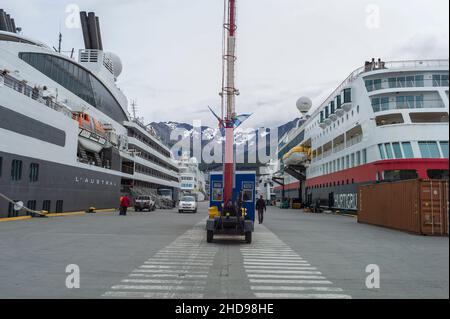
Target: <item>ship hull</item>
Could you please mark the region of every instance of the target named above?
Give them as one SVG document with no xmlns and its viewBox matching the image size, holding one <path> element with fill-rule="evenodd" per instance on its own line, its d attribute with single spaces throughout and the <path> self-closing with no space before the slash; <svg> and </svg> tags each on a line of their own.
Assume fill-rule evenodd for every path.
<svg viewBox="0 0 450 319">
<path fill-rule="evenodd" d="M 378 182 L 387 182 L 384 180 L 376 181 L 377 172 L 380 177 L 382 172 L 389 170 L 412 170 L 417 172 L 416 178 L 425 179 L 431 178 L 428 174 L 428 170 L 448 171 L 449 163 L 449 159 L 393 159 L 375 162 L 331 174 L 327 174 L 319 177 L 308 179 L 300 184 L 299 181 L 285 185 L 284 194 L 285 198 L 296 199 L 301 198 L 303 203 L 308 206 L 317 204 L 326 209 L 356 211 L 358 206 L 358 190 L 359 186 L 377 183 Z M 278 199 L 282 197 L 282 187 L 275 187 Z"/>
<path fill-rule="evenodd" d="M 0 192 L 15 201 L 21 200 L 26 206 L 31 201 L 35 201 L 35 209 L 41 211 L 44 207 L 44 201 L 50 201 L 49 213 L 55 213 L 85 211 L 92 207 L 99 209 L 108 209 L 117 207 L 120 195 L 121 177 L 116 175 L 104 173 L 93 170 L 50 162 L 28 157 L 20 156 L 8 153 L 0 152 L 0 156 L 2 159 L 2 173 L 0 177 Z M 19 212 L 11 212 L 11 207 L 7 201 L 0 199 L 0 218 L 5 217 L 11 217 L 27 215 L 27 213 L 23 210 Z M 18 181 L 11 181 L 11 167 L 13 159 L 22 161 L 22 178 Z M 29 173 L 30 163 L 39 164 L 39 177 L 37 182 L 30 182 Z"/>
</svg>

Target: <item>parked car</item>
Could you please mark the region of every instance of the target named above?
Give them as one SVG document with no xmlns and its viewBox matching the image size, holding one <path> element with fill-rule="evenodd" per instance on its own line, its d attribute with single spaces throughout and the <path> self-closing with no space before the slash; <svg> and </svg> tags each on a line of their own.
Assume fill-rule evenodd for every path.
<svg viewBox="0 0 450 319">
<path fill-rule="evenodd" d="M 198 213 L 197 212 L 197 207 L 198 207 L 196 199 L 194 196 L 184 196 L 180 199 L 178 208 L 179 212 L 179 213 L 188 212 Z"/>
<path fill-rule="evenodd" d="M 154 211 L 155 209 L 155 202 L 150 196 L 146 195 L 141 195 L 136 198 L 134 204 L 135 211 L 144 211 L 142 210 Z"/>
</svg>

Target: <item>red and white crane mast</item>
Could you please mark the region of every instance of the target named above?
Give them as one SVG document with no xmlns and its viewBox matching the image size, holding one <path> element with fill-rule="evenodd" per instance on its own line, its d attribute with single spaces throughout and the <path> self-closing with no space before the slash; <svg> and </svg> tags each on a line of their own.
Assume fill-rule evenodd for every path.
<svg viewBox="0 0 450 319">
<path fill-rule="evenodd" d="M 221 92 L 222 99 L 225 99 L 222 104 L 222 112 L 225 116 L 224 120 L 225 128 L 225 152 L 224 175 L 224 204 L 225 204 L 232 199 L 234 172 L 234 118 L 236 117 L 235 106 L 235 100 L 238 91 L 235 87 L 235 65 L 237 57 L 236 56 L 236 32 L 237 28 L 236 23 L 236 0 L 225 0 L 225 17 L 226 15 L 224 26 L 225 30 L 224 35 L 224 59 L 226 70 L 224 67 L 222 94 Z M 226 110 L 225 115 L 223 109 L 226 105 Z"/>
</svg>

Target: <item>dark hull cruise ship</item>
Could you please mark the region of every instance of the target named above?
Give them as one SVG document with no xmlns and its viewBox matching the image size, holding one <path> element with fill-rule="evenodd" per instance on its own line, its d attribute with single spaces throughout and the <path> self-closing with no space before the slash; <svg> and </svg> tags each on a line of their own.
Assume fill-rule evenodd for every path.
<svg viewBox="0 0 450 319">
<path fill-rule="evenodd" d="M 127 98 L 116 85 L 116 81 L 122 70 L 121 60 L 114 54 L 103 51 L 98 17 L 93 13 L 80 12 L 85 48 L 79 51 L 77 61 L 71 56 L 66 56 L 42 43 L 19 34 L 12 19 L 0 9 L 0 217 L 14 217 L 28 214 L 32 211 L 44 211 L 55 213 L 85 211 L 92 207 L 99 209 L 117 208 L 121 194 L 137 195 L 157 192 L 162 189 L 170 190 L 175 197 L 179 189 L 179 173 L 169 148 L 162 143 L 151 129 L 129 114 Z M 24 208 L 17 211 L 17 202 L 23 202 Z"/>
</svg>

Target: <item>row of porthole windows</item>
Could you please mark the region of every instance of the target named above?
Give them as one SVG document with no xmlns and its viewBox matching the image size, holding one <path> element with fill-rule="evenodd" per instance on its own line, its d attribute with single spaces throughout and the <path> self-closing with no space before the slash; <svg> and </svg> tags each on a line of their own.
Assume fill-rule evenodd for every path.
<svg viewBox="0 0 450 319">
<path fill-rule="evenodd" d="M 20 160 L 13 159 L 11 163 L 11 171 L 10 175 L 12 181 L 18 181 L 22 180 L 23 174 L 23 162 Z M 35 163 L 31 163 L 29 167 L 29 175 L 28 175 L 30 183 L 34 183 L 38 182 L 39 178 L 39 164 Z M 4 158 L 0 157 L 0 177 L 2 177 L 3 167 L 3 159 Z"/>
<path fill-rule="evenodd" d="M 332 187 L 346 185 L 354 184 L 355 182 L 354 178 L 350 179 L 348 179 L 340 181 L 337 181 L 326 183 L 314 185 L 308 188 L 313 189 L 319 189 Z"/>
<path fill-rule="evenodd" d="M 57 200 L 56 203 L 54 210 L 52 211 L 52 204 L 51 200 L 43 200 L 42 203 L 42 211 L 52 212 L 56 213 L 62 213 L 63 211 L 63 207 L 64 203 L 63 200 Z M 25 207 L 31 210 L 36 211 L 37 208 L 38 210 L 37 201 L 35 200 L 29 200 L 25 203 Z M 9 203 L 8 210 L 8 217 L 17 217 L 20 213 L 14 209 L 14 205 L 13 203 Z M 14 200 L 15 204 L 21 200 Z M 30 215 L 30 212 L 27 211 L 26 215 Z"/>
</svg>

